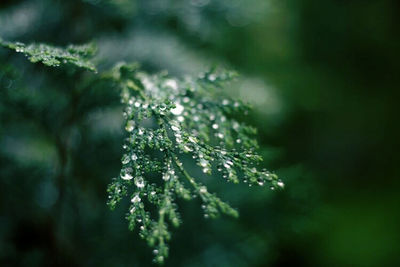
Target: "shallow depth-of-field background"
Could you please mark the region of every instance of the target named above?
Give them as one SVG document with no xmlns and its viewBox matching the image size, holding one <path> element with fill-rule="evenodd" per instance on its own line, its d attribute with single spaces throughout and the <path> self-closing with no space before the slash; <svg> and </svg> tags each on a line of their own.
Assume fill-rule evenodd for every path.
<svg viewBox="0 0 400 267">
<path fill-rule="evenodd" d="M 204 178 L 207 184 L 240 211 L 240 219 L 222 218 L 215 220 L 204 219 L 198 202 L 180 202 L 184 225 L 174 231 L 169 258 L 164 266 L 198 267 L 203 266 L 228 267 L 257 266 L 399 266 L 399 173 L 398 126 L 400 27 L 399 1 L 225 0 L 57 0 L 0 0 L 0 37 L 9 41 L 41 42 L 62 46 L 72 43 L 96 42 L 98 49 L 96 60 L 100 69 L 106 69 L 119 61 L 138 61 L 144 70 L 153 73 L 163 70 L 180 77 L 197 73 L 215 65 L 237 70 L 241 75 L 237 82 L 225 89 L 225 94 L 248 101 L 255 108 L 246 120 L 259 129 L 258 138 L 265 167 L 278 173 L 287 186 L 283 192 L 273 192 L 268 189 L 229 184 L 216 177 Z M 123 204 L 112 213 L 106 205 L 106 185 L 119 173 L 123 134 L 121 108 L 118 101 L 118 92 L 86 92 L 78 102 L 91 107 L 86 114 L 81 114 L 69 146 L 68 158 L 60 159 L 55 136 L 63 134 L 60 123 L 73 82 L 62 73 L 38 64 L 31 64 L 23 57 L 0 48 L 0 266 L 151 266 L 151 250 L 136 233 L 129 232 L 124 216 L 126 208 Z M 56 175 L 61 161 L 65 161 L 68 175 L 62 184 L 58 183 Z M 15 68 L 9 76 L 9 64 Z"/>
</svg>

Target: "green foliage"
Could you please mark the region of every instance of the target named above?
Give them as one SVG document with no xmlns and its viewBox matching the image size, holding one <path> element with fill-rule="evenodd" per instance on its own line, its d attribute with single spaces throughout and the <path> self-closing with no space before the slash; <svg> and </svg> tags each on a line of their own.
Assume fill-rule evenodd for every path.
<svg viewBox="0 0 400 267">
<path fill-rule="evenodd" d="M 123 167 L 118 178 L 114 178 L 108 189 L 109 195 L 109 204 L 112 210 L 125 195 L 131 199 L 131 206 L 127 218 L 131 230 L 136 224 L 140 224 L 140 234 L 154 249 L 156 263 L 162 263 L 169 253 L 166 241 L 170 239 L 166 218 L 175 227 L 181 223 L 175 199 L 180 198 L 187 200 L 198 197 L 203 203 L 204 217 L 216 218 L 221 212 L 237 218 L 238 212 L 209 191 L 206 186 L 199 182 L 186 171 L 183 162 L 190 164 L 191 158 L 207 176 L 216 170 L 228 182 L 238 183 L 241 179 L 245 184 L 262 186 L 268 183 L 272 189 L 283 188 L 283 184 L 276 175 L 264 170 L 257 170 L 256 165 L 262 159 L 255 151 L 257 145 L 252 135 L 256 132 L 253 128 L 236 120 L 235 115 L 246 113 L 248 107 L 239 101 L 227 98 L 218 90 L 236 75 L 231 72 L 218 72 L 214 70 L 202 74 L 196 78 L 188 77 L 182 81 L 163 74 L 150 76 L 137 70 L 135 65 L 120 64 L 114 70 L 112 76 L 121 91 L 121 102 L 125 105 L 124 116 L 126 120 L 125 129 L 129 134 L 123 146 L 125 153 L 122 158 Z M 158 219 L 152 218 L 149 209 L 156 207 Z"/>
<path fill-rule="evenodd" d="M 27 56 L 30 61 L 34 63 L 41 62 L 46 65 L 56 67 L 62 64 L 71 64 L 77 67 L 83 68 L 91 71 L 96 72 L 96 69 L 93 63 L 88 60 L 92 57 L 96 50 L 94 44 L 76 45 L 68 45 L 65 49 L 44 44 L 32 44 L 26 45 L 20 42 L 9 42 L 5 41 L 0 38 L 0 45 L 7 48 L 11 49 L 17 52 L 22 53 Z"/>
<path fill-rule="evenodd" d="M 263 186 L 268 184 L 271 189 L 282 189 L 284 185 L 275 174 L 256 168 L 262 159 L 256 152 L 257 144 L 254 138 L 256 130 L 237 119 L 248 112 L 249 107 L 243 103 L 226 97 L 220 90 L 236 77 L 236 73 L 212 69 L 194 78 L 176 79 L 164 73 L 152 75 L 139 71 L 137 65 L 120 63 L 111 70 L 94 76 L 89 83 L 94 85 L 98 82 L 109 84 L 109 88 L 117 88 L 121 95 L 121 102 L 124 106 L 123 114 L 127 136 L 123 144 L 122 168 L 118 177 L 113 179 L 108 188 L 109 197 L 108 204 L 112 210 L 125 197 L 129 197 L 131 204 L 126 216 L 130 231 L 139 225 L 139 234 L 154 250 L 155 262 L 162 264 L 168 255 L 168 240 L 172 237 L 168 223 L 177 228 L 181 222 L 176 201 L 178 197 L 188 201 L 196 197 L 201 200 L 205 218 L 217 218 L 221 213 L 238 218 L 238 211 L 209 191 L 207 186 L 193 176 L 210 175 L 215 172 L 228 182 L 237 183 L 241 181 L 250 185 Z M 94 53 L 93 46 L 69 46 L 65 49 L 57 48 L 41 44 L 35 44 L 26 46 L 20 43 L 12 43 L 1 41 L 2 45 L 27 55 L 31 62 L 41 62 L 46 65 L 55 67 L 67 63 L 90 70 L 95 71 L 94 65 L 87 60 Z M 189 174 L 185 166 L 190 164 L 198 166 L 199 173 L 195 175 Z"/>
</svg>

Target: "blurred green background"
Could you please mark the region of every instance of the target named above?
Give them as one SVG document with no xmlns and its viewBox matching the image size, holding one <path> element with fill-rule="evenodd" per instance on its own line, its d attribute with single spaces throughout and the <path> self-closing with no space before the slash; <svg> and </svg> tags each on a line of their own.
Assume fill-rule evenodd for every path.
<svg viewBox="0 0 400 267">
<path fill-rule="evenodd" d="M 0 36 L 9 41 L 43 42 L 62 46 L 93 41 L 98 45 L 97 61 L 100 69 L 107 69 L 120 60 L 140 62 L 144 70 L 151 72 L 166 70 L 173 75 L 195 74 L 215 64 L 238 70 L 242 75 L 235 84 L 225 89 L 226 94 L 249 101 L 255 108 L 247 120 L 259 129 L 258 138 L 267 169 L 276 171 L 287 185 L 283 192 L 272 192 L 266 189 L 227 184 L 216 178 L 205 182 L 241 212 L 239 220 L 223 217 L 217 220 L 204 220 L 198 202 L 179 202 L 184 224 L 174 231 L 168 266 L 400 266 L 400 244 L 398 123 L 400 28 L 400 1 L 336 0 L 179 0 L 67 0 L 1 0 L 0 5 Z M 123 205 L 111 213 L 106 205 L 106 186 L 119 172 L 123 138 L 121 108 L 117 93 L 106 89 L 80 91 L 77 83 L 81 76 L 67 76 L 64 71 L 28 63 L 25 57 L 0 49 L 0 266 L 151 266 L 151 251 L 136 233 L 129 232 L 124 216 L 127 207 Z"/>
</svg>

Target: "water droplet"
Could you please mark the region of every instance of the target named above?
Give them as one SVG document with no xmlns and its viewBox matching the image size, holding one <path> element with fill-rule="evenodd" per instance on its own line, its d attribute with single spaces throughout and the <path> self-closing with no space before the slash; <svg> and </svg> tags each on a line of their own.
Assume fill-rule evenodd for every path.
<svg viewBox="0 0 400 267">
<path fill-rule="evenodd" d="M 184 108 L 181 104 L 177 103 L 175 103 L 175 106 L 177 106 L 173 109 L 171 109 L 171 113 L 174 115 L 179 115 L 183 112 Z"/>
<path fill-rule="evenodd" d="M 135 121 L 131 120 L 129 120 L 126 125 L 125 129 L 127 129 L 125 130 L 129 132 L 133 131 L 135 125 Z"/>
<path fill-rule="evenodd" d="M 183 147 L 184 152 L 189 152 L 193 151 L 191 148 L 186 145 Z"/>
<path fill-rule="evenodd" d="M 137 193 L 131 200 L 132 203 L 137 203 L 141 201 L 141 199 Z"/>
<path fill-rule="evenodd" d="M 168 173 L 164 173 L 162 178 L 164 181 L 168 181 L 170 178 L 170 174 Z"/>
<path fill-rule="evenodd" d="M 207 188 L 205 186 L 201 186 L 199 190 L 199 192 L 205 194 L 203 193 L 207 193 Z"/>
<path fill-rule="evenodd" d="M 231 168 L 232 164 L 233 166 L 233 162 L 229 160 L 228 160 L 226 161 L 225 161 L 223 165 L 224 165 L 224 167 L 228 169 Z"/>
<path fill-rule="evenodd" d="M 125 155 L 122 159 L 122 164 L 124 164 L 124 165 L 128 163 L 129 163 L 130 159 L 129 160 L 129 156 Z"/>
<path fill-rule="evenodd" d="M 172 88 L 173 90 L 177 90 L 178 89 L 178 85 L 176 81 L 172 79 L 169 79 L 165 81 L 164 86 Z"/>
<path fill-rule="evenodd" d="M 200 159 L 200 164 L 202 167 L 206 167 L 208 165 L 208 161 L 204 159 Z"/>
<path fill-rule="evenodd" d="M 179 128 L 177 126 L 173 125 L 172 124 L 171 129 L 174 131 L 179 131 Z"/>
<path fill-rule="evenodd" d="M 120 177 L 124 180 L 130 180 L 134 177 L 128 173 L 126 173 L 122 176 Z"/>
<path fill-rule="evenodd" d="M 135 184 L 138 188 L 142 188 L 146 185 L 145 184 L 143 177 L 136 177 L 135 180 Z"/>
<path fill-rule="evenodd" d="M 136 211 L 136 207 L 132 207 L 130 210 L 131 215 L 132 214 Z"/>
</svg>

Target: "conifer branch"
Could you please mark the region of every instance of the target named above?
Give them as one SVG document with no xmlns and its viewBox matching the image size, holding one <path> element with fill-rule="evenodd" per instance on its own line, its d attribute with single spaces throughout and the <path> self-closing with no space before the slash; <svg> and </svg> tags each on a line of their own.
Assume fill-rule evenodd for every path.
<svg viewBox="0 0 400 267">
<path fill-rule="evenodd" d="M 168 242 L 172 236 L 167 223 L 176 227 L 180 225 L 181 221 L 176 202 L 176 197 L 188 200 L 197 197 L 201 200 L 205 218 L 216 218 L 222 213 L 238 218 L 238 211 L 212 193 L 201 183 L 188 172 L 183 163 L 192 160 L 206 176 L 214 172 L 229 182 L 260 186 L 269 185 L 271 189 L 282 189 L 284 184 L 276 175 L 264 169 L 259 170 L 259 164 L 263 159 L 256 153 L 257 143 L 254 137 L 256 130 L 236 119 L 239 115 L 246 114 L 249 108 L 246 104 L 226 97 L 220 90 L 236 77 L 236 73 L 212 69 L 194 78 L 190 77 L 181 80 L 162 74 L 151 76 L 138 70 L 138 66 L 134 64 L 119 63 L 111 70 L 95 76 L 94 81 L 106 81 L 121 92 L 121 102 L 124 106 L 123 114 L 125 121 L 124 127 L 128 135 L 123 146 L 122 167 L 119 176 L 114 178 L 108 187 L 108 205 L 113 210 L 122 199 L 129 196 L 131 204 L 126 217 L 131 231 L 139 224 L 139 234 L 154 250 L 155 262 L 162 264 L 168 256 Z M 89 60 L 95 51 L 92 45 L 76 46 L 71 45 L 64 49 L 42 44 L 26 44 L 5 42 L 0 39 L 0 45 L 25 54 L 31 62 L 41 62 L 46 65 L 56 67 L 62 64 L 68 64 L 95 72 L 96 68 Z M 152 216 L 151 211 L 159 216 Z"/>
</svg>

